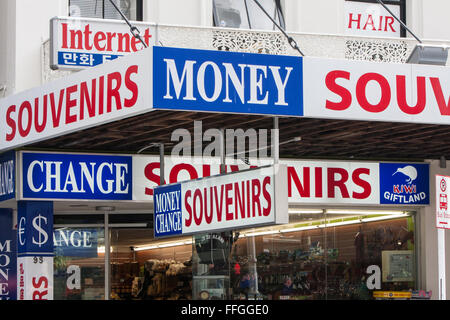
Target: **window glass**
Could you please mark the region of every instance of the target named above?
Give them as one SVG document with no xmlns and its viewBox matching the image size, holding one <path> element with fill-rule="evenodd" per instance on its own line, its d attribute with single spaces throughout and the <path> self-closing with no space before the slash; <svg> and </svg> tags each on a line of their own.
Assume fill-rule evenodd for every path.
<svg viewBox="0 0 450 320">
<path fill-rule="evenodd" d="M 223 27 L 268 30 L 273 30 L 276 28 L 272 21 L 268 18 L 258 5 L 252 0 L 213 0 L 214 26 Z M 268 14 L 280 25 L 284 28 L 284 21 L 279 0 L 258 0 Z"/>
<path fill-rule="evenodd" d="M 105 291 L 104 235 L 103 228 L 54 228 L 54 300 L 103 300 Z"/>
<path fill-rule="evenodd" d="M 69 0 L 69 15 L 73 16 L 91 18 L 122 19 L 121 15 L 117 11 L 114 7 L 109 0 Z M 124 15 L 130 20 L 141 20 L 139 16 L 138 8 L 140 0 L 113 0 L 114 2 Z"/>
</svg>

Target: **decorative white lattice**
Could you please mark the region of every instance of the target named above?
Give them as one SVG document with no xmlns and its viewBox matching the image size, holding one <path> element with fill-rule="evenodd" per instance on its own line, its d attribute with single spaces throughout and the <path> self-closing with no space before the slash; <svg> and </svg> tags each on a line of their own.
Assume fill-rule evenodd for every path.
<svg viewBox="0 0 450 320">
<path fill-rule="evenodd" d="M 284 37 L 280 33 L 257 32 L 227 31 L 222 29 L 220 30 L 213 30 L 212 35 L 212 45 L 213 49 L 219 50 L 239 52 L 244 52 L 259 53 L 279 55 L 286 54 L 286 43 Z"/>
<path fill-rule="evenodd" d="M 364 40 L 347 40 L 345 43 L 346 49 L 345 58 L 353 60 L 361 60 L 378 62 L 401 63 L 406 62 L 409 52 L 407 43 L 403 41 L 390 41 Z"/>
</svg>

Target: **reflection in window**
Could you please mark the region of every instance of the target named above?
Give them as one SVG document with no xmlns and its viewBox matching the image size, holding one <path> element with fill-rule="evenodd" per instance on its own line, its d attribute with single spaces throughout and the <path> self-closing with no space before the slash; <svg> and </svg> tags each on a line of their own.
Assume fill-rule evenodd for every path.
<svg viewBox="0 0 450 320">
<path fill-rule="evenodd" d="M 120 15 L 109 0 L 69 0 L 69 15 L 76 17 L 94 18 L 115 19 L 122 19 Z M 116 5 L 127 18 L 131 20 L 142 20 L 140 9 L 142 0 L 113 0 Z"/>
<path fill-rule="evenodd" d="M 214 12 L 214 25 L 218 27 L 241 28 L 246 29 L 275 30 L 275 26 L 269 18 L 264 13 L 253 0 L 213 0 Z M 270 14 L 273 19 L 284 29 L 285 25 L 283 14 L 281 8 L 280 0 L 258 0 L 260 4 L 264 7 L 265 11 Z"/>
</svg>

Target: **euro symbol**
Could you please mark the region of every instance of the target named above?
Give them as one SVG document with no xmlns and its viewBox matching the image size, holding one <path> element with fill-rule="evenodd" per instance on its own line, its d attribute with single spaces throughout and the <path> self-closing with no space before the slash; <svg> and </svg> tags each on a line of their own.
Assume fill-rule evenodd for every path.
<svg viewBox="0 0 450 320">
<path fill-rule="evenodd" d="M 47 218 L 39 214 L 39 215 L 34 218 L 32 222 L 33 227 L 39 232 L 38 240 L 37 242 L 33 236 L 32 240 L 33 244 L 36 244 L 40 247 L 46 243 L 48 239 L 48 233 L 41 227 L 42 225 L 42 219 L 44 222 L 46 226 L 47 222 Z"/>
<path fill-rule="evenodd" d="M 25 227 L 26 221 L 25 217 L 21 217 L 19 224 L 18 232 L 19 238 L 19 242 L 22 247 L 25 243 L 25 238 L 24 240 L 23 235 L 25 232 Z"/>
</svg>

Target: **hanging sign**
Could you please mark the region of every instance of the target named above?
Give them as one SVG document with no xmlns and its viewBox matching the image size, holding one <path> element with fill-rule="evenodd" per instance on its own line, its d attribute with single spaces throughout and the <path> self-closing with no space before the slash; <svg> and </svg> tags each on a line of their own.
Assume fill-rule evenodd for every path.
<svg viewBox="0 0 450 320">
<path fill-rule="evenodd" d="M 155 237 L 173 236 L 244 228 L 268 225 L 288 223 L 288 210 L 286 186 L 287 173 L 284 164 L 211 177 L 158 187 L 154 191 L 154 227 Z"/>
<path fill-rule="evenodd" d="M 450 176 L 436 175 L 435 179 L 436 189 L 435 187 L 436 193 L 436 227 L 443 229 L 450 229 L 450 217 L 449 204 L 448 202 L 450 198 Z"/>
<path fill-rule="evenodd" d="M 98 231 L 94 228 L 85 228 L 81 229 L 77 228 L 61 228 L 59 229 L 55 229 L 53 235 L 54 249 L 55 255 L 67 257 L 98 257 Z"/>
<path fill-rule="evenodd" d="M 121 20 L 103 19 L 95 19 L 76 17 L 56 17 L 50 20 L 50 65 L 52 69 L 82 69 L 96 66 L 128 54 L 136 52 L 144 48 L 143 44 L 130 33 L 130 29 L 126 22 Z M 137 27 L 140 32 L 141 38 L 148 47 L 153 46 L 156 30 L 156 25 L 133 21 L 132 24 Z"/>
<path fill-rule="evenodd" d="M 18 201 L 17 243 L 18 247 L 17 272 L 18 273 L 17 280 L 18 300 L 53 300 L 53 258 L 54 254 L 53 249 L 53 202 L 35 201 Z"/>
<path fill-rule="evenodd" d="M 14 198 L 15 196 L 15 163 L 16 165 L 15 156 L 15 151 L 10 151 L 0 155 L 0 202 L 3 201 Z"/>
<path fill-rule="evenodd" d="M 17 269 L 16 265 L 17 261 L 17 250 L 16 246 L 17 240 L 16 230 L 13 229 L 13 214 L 12 209 L 2 209 L 0 211 L 0 300 L 17 300 Z"/>
</svg>

